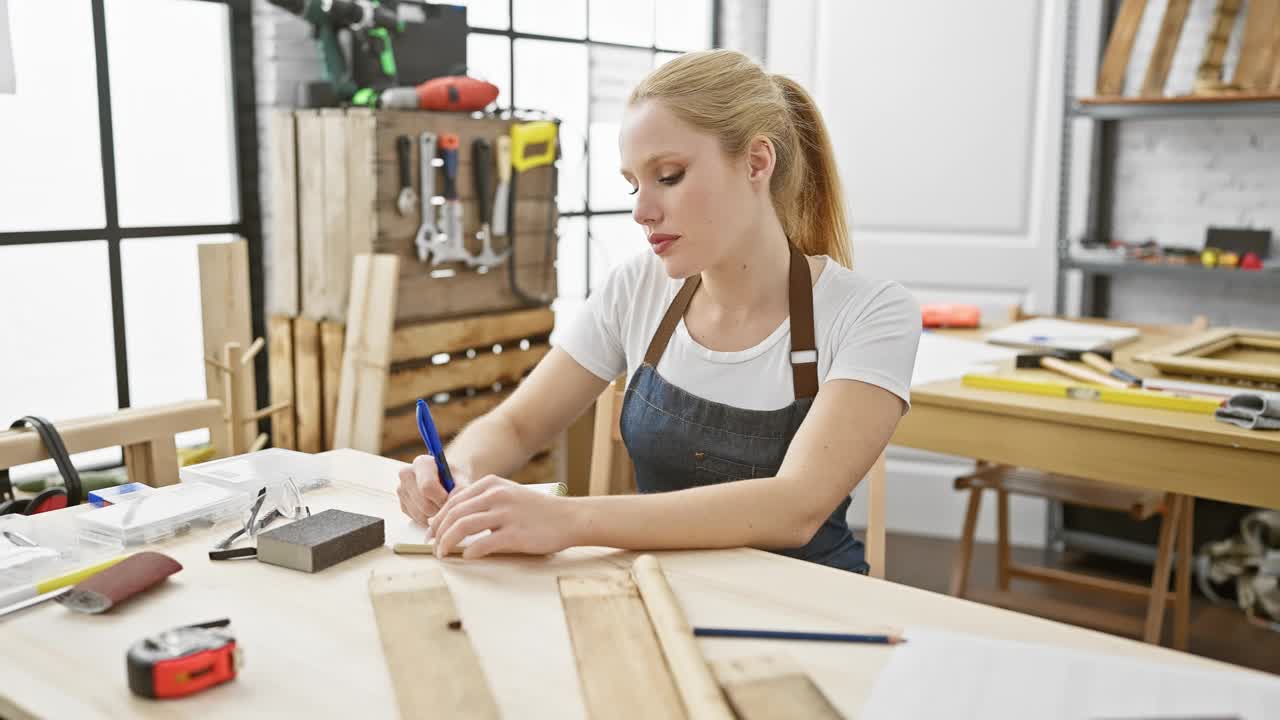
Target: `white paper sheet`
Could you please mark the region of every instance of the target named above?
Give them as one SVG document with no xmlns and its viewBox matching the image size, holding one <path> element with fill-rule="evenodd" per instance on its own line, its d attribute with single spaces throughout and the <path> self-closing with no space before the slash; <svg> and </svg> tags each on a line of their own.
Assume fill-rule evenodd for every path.
<svg viewBox="0 0 1280 720">
<path fill-rule="evenodd" d="M 423 554 L 434 552 L 435 538 L 429 537 L 430 529 L 405 516 L 387 523 L 384 543 L 398 553 Z M 526 485 L 525 487 L 552 495 L 566 495 L 566 487 L 561 483 L 541 483 Z M 465 537 L 452 552 L 460 553 L 473 542 L 489 534 L 489 529 Z"/>
<path fill-rule="evenodd" d="M 1136 339 L 1141 335 L 1136 328 L 1107 326 L 1067 321 L 1050 318 L 1038 318 L 1013 324 L 986 334 L 988 342 L 1015 347 L 1042 348 L 1057 348 L 1067 350 L 1087 351 L 1105 347 L 1115 347 Z"/>
<path fill-rule="evenodd" d="M 1017 350 L 925 332 L 921 336 L 911 383 L 913 387 L 933 382 L 958 379 L 968 372 L 993 372 L 997 363 L 1016 357 Z"/>
<path fill-rule="evenodd" d="M 1205 717 L 1256 720 L 1280 717 L 1280 679 L 1244 671 L 1201 670 L 1045 645 L 1005 641 L 922 628 L 908 628 L 906 643 L 896 647 L 860 716 L 864 720 L 931 718 L 998 720 L 1003 719 L 1083 720 L 1098 718 L 1140 718 L 1144 719 Z"/>
</svg>

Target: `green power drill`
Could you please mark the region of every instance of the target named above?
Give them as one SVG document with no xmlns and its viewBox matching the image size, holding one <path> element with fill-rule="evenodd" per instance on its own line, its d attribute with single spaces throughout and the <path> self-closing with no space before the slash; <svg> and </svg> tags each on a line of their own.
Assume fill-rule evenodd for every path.
<svg viewBox="0 0 1280 720">
<path fill-rule="evenodd" d="M 402 32 L 405 27 L 394 10 L 383 6 L 376 0 L 268 0 L 271 4 L 300 17 L 312 26 L 314 36 L 322 54 L 324 69 L 324 82 L 304 85 L 299 104 L 305 107 L 325 107 L 348 103 L 359 105 L 373 105 L 380 90 L 398 85 L 396 62 L 392 44 L 392 34 Z M 378 76 L 370 80 L 368 87 L 360 87 L 343 52 L 337 35 L 342 30 L 350 31 L 352 52 L 373 61 L 362 64 L 378 68 Z"/>
</svg>

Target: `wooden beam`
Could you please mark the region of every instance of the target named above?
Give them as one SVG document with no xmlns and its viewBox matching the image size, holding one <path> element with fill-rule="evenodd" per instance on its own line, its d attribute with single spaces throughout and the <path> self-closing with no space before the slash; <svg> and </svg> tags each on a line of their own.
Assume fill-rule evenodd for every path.
<svg viewBox="0 0 1280 720">
<path fill-rule="evenodd" d="M 164 437 L 191 430 L 216 427 L 224 423 L 222 404 L 216 400 L 200 400 L 116 411 L 109 414 L 59 421 L 56 426 L 69 454 L 118 445 L 129 445 Z M 0 431 L 0 469 L 49 459 L 38 433 L 29 428 Z"/>
<path fill-rule="evenodd" d="M 463 318 L 455 320 L 414 324 L 398 327 L 394 332 L 391 362 L 396 363 L 427 358 L 440 353 L 455 353 L 474 348 L 488 348 L 495 344 L 548 335 L 554 327 L 554 313 L 547 307 Z"/>
<path fill-rule="evenodd" d="M 268 320 L 267 330 L 269 343 L 268 360 L 271 404 L 289 403 L 289 408 L 273 415 L 271 420 L 273 447 L 297 450 L 296 422 L 296 410 L 293 406 L 295 396 L 293 328 L 293 318 L 286 315 L 272 315 Z"/>
<path fill-rule="evenodd" d="M 175 484 L 179 482 L 177 451 L 173 435 L 167 435 L 150 440 L 124 445 L 123 449 L 124 459 L 130 481 L 138 482 L 155 487 L 161 487 Z"/>
<path fill-rule="evenodd" d="M 356 257 L 352 267 L 351 298 L 347 320 L 345 347 L 339 387 L 334 442 L 335 447 L 348 447 L 373 453 L 379 453 L 387 389 L 392 330 L 394 325 L 399 258 L 392 255 L 361 255 Z"/>
<path fill-rule="evenodd" d="M 488 388 L 497 383 L 505 385 L 516 383 L 542 359 L 551 348 L 547 345 L 535 345 L 526 350 L 506 350 L 499 354 L 489 353 L 481 354 L 474 358 L 454 360 L 442 365 L 430 365 L 407 369 L 393 369 L 388 380 L 386 400 L 387 407 L 397 407 L 414 403 L 418 398 L 465 388 Z"/>
<path fill-rule="evenodd" d="M 326 449 L 331 449 L 337 446 L 333 445 L 337 422 L 337 407 L 344 349 L 345 325 L 336 322 L 322 321 L 320 325 L 322 400 L 323 434 Z"/>
<path fill-rule="evenodd" d="M 1141 96 L 1152 97 L 1163 97 L 1168 75 L 1190 6 L 1190 0 L 1168 0 L 1157 39 L 1148 64 L 1141 91 Z"/>
<path fill-rule="evenodd" d="M 267 312 L 273 314 L 296 316 L 300 311 L 298 223 L 297 187 L 298 179 L 296 158 L 297 140 L 293 110 L 275 110 L 270 115 L 271 171 L 271 236 L 269 246 L 271 258 L 267 290 Z"/>
<path fill-rule="evenodd" d="M 1096 93 L 1101 96 L 1114 96 L 1123 95 L 1126 74 L 1132 50 L 1146 5 L 1146 0 L 1124 0 L 1114 25 L 1111 30 L 1098 79 Z"/>
<path fill-rule="evenodd" d="M 1280 53 L 1280 0 L 1249 0 L 1248 8 L 1238 61 L 1233 76 L 1233 84 L 1243 89 L 1264 91 L 1269 88 L 1273 59 L 1276 53 Z"/>
<path fill-rule="evenodd" d="M 330 261 L 327 255 L 325 196 L 325 144 L 324 129 L 319 112 L 310 110 L 300 110 L 295 113 L 296 125 L 298 189 L 298 239 L 300 258 L 300 314 L 309 318 L 322 318 L 326 306 L 327 268 Z"/>
<path fill-rule="evenodd" d="M 598 718 L 688 718 L 648 614 L 634 582 L 625 572 L 585 577 L 560 576 L 558 586 L 578 669 L 588 716 Z"/>
<path fill-rule="evenodd" d="M 297 425 L 297 450 L 314 454 L 323 450 L 322 394 L 320 332 L 318 322 L 307 317 L 298 317 L 293 322 L 295 355 L 295 414 Z"/>
<path fill-rule="evenodd" d="M 228 243 L 202 243 L 197 246 L 200 277 L 204 355 L 222 361 L 225 345 L 230 342 L 238 343 L 242 349 L 248 348 L 253 340 L 251 333 L 251 303 L 247 244 L 243 239 Z M 226 383 L 223 371 L 205 365 L 207 398 L 228 400 L 224 394 Z M 244 407 L 254 407 L 256 403 L 254 367 L 246 367 L 247 381 L 238 385 L 240 394 L 234 403 Z M 257 431 L 252 427 L 246 426 L 237 429 L 231 439 L 232 448 L 247 448 L 252 443 Z"/>
<path fill-rule="evenodd" d="M 481 664 L 442 573 L 435 567 L 409 573 L 371 575 L 367 586 L 401 718 L 454 717 L 477 718 L 499 718 L 499 711 Z"/>
</svg>

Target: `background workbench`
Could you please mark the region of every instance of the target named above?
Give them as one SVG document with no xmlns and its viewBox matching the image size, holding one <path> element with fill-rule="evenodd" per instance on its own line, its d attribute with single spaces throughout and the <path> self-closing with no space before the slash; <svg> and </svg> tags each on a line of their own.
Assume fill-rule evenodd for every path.
<svg viewBox="0 0 1280 720">
<path fill-rule="evenodd" d="M 210 563 L 204 555 L 221 528 L 173 539 L 156 547 L 186 566 L 163 586 L 105 616 L 84 616 L 49 603 L 0 620 L 0 717 L 213 717 L 285 716 L 395 718 L 395 701 L 365 585 L 371 571 L 411 571 L 439 563 L 429 556 L 401 557 L 381 548 L 313 576 L 255 562 Z M 1039 642 L 1166 662 L 1185 668 L 1225 668 L 1229 666 L 1182 653 L 750 549 L 659 553 L 671 584 L 691 624 L 792 629 L 878 630 L 924 625 L 1006 639 Z M 500 708 L 507 717 L 577 718 L 585 710 L 555 577 L 627 568 L 636 554 L 601 548 L 576 548 L 546 557 L 510 557 L 440 563 Z M 247 661 L 238 680 L 179 702 L 148 702 L 130 695 L 125 683 L 124 653 L 141 636 L 171 627 L 229 616 Z M 798 661 L 842 713 L 855 718 L 893 649 L 887 647 L 791 642 L 703 640 L 699 644 L 709 661 L 781 652 Z M 398 462 L 346 449 L 321 454 L 337 482 L 305 496 L 313 512 L 332 507 L 399 520 L 394 488 Z M 67 522 L 77 509 L 42 515 L 41 522 Z"/>
</svg>

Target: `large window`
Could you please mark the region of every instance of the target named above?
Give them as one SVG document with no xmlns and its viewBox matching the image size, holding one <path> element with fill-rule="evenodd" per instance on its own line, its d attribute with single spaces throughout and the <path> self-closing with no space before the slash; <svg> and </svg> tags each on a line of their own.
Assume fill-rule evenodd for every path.
<svg viewBox="0 0 1280 720">
<path fill-rule="evenodd" d="M 630 89 L 650 70 L 682 52 L 711 48 L 719 43 L 714 35 L 717 0 L 472 0 L 466 2 L 471 30 L 468 40 L 469 71 L 500 86 L 500 106 L 546 110 L 561 119 L 562 156 L 558 191 L 561 214 L 558 255 L 559 311 L 572 308 L 603 280 L 609 270 L 626 257 L 645 248 L 642 230 L 630 217 L 633 204 L 628 185 L 620 174 L 617 140 L 621 110 Z"/>
<path fill-rule="evenodd" d="M 256 169 L 256 152 L 249 0 L 20 0 L 8 3 L 16 92 L 0 95 L 0 336 L 0 423 L 31 413 L 57 420 L 205 396 L 197 243 L 248 238 L 255 275 L 260 265 Z M 78 466 L 120 463 L 119 447 L 76 456 Z M 53 469 L 45 463 L 15 472 L 19 476 Z M 200 442 L 205 432 L 179 438 L 179 442 Z"/>
</svg>

